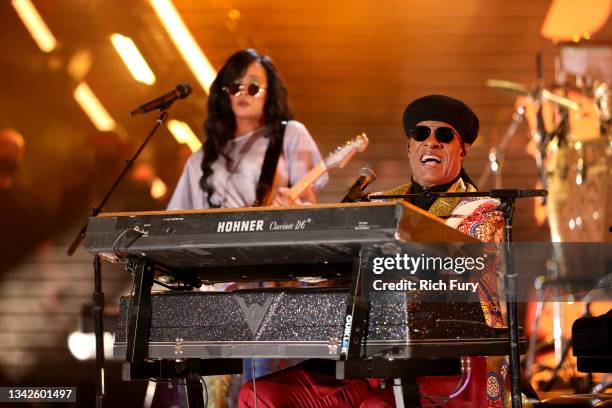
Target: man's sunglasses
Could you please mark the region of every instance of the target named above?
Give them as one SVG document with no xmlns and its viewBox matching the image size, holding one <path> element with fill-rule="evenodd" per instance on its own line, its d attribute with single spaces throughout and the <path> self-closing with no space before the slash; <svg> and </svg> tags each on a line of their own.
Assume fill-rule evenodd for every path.
<svg viewBox="0 0 612 408">
<path fill-rule="evenodd" d="M 446 126 L 434 127 L 420 125 L 409 131 L 410 137 L 416 141 L 421 142 L 427 140 L 433 129 L 436 138 L 438 142 L 443 143 L 450 143 L 454 138 L 456 132 L 451 128 Z"/>
<path fill-rule="evenodd" d="M 256 84 L 251 84 L 245 85 L 234 83 L 223 87 L 222 89 L 229 94 L 234 96 L 238 95 L 241 91 L 246 90 L 247 94 L 251 96 L 255 97 L 259 96 L 262 91 L 267 89 Z"/>
</svg>

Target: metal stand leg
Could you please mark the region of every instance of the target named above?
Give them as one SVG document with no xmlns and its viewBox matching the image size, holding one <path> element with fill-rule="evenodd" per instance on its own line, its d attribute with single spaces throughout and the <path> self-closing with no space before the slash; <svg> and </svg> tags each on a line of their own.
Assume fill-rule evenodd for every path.
<svg viewBox="0 0 612 408">
<path fill-rule="evenodd" d="M 505 132 L 504 135 L 496 148 L 492 148 L 489 152 L 489 162 L 483 170 L 477 184 L 482 187 L 488 182 L 490 176 L 493 175 L 493 188 L 501 188 L 501 172 L 504 162 L 504 158 L 507 146 L 514 135 L 518 127 L 524 121 L 525 107 L 521 105 L 517 107 L 512 116 L 512 121 Z"/>
<path fill-rule="evenodd" d="M 202 376 L 233 374 L 242 374 L 243 359 L 178 359 L 176 360 L 152 360 L 136 363 L 124 362 L 122 377 L 124 381 L 133 381 L 154 379 L 164 381 L 172 381 L 178 378 L 179 395 L 181 408 L 195 408 L 206 407 L 208 403 L 208 396 L 205 384 L 202 380 Z M 151 402 L 153 398 L 153 388 L 152 386 L 150 397 L 147 401 Z"/>
<path fill-rule="evenodd" d="M 411 375 L 412 376 L 403 376 L 401 380 L 402 387 L 403 407 L 408 408 L 421 408 L 421 402 L 420 391 L 415 377 Z M 394 387 L 394 393 L 395 391 L 395 385 Z"/>
<path fill-rule="evenodd" d="M 561 356 L 557 364 L 553 370 L 551 377 L 547 382 L 542 385 L 542 391 L 550 391 L 553 387 L 558 377 L 558 375 L 566 361 L 569 355 L 570 349 L 572 349 L 572 339 L 569 339 L 565 344 L 561 353 Z M 580 318 L 591 317 L 590 308 L 590 302 L 587 302 L 584 312 Z M 592 383 L 592 373 L 589 373 L 590 376 L 589 379 Z"/>
<path fill-rule="evenodd" d="M 401 379 L 399 378 L 394 378 L 393 389 L 394 396 L 396 407 L 397 408 L 404 408 L 404 401 L 402 387 Z"/>
<path fill-rule="evenodd" d="M 555 364 L 560 365 L 563 359 L 564 342 L 563 333 L 563 321 L 562 300 L 561 289 L 557 284 L 554 289 L 555 294 L 553 298 L 552 306 L 553 312 L 553 337 L 555 353 Z"/>
<path fill-rule="evenodd" d="M 155 381 L 149 380 L 148 383 L 143 404 L 143 408 L 151 408 L 152 404 L 157 388 L 157 382 Z"/>
<path fill-rule="evenodd" d="M 96 345 L 96 370 L 97 374 L 96 385 L 96 408 L 102 408 L 104 393 L 104 345 L 103 336 L 104 330 L 103 323 L 104 295 L 102 291 L 101 276 L 101 265 L 99 256 L 97 254 L 94 258 L 94 291 L 92 295 L 93 299 L 94 320 Z"/>
<path fill-rule="evenodd" d="M 545 277 L 538 277 L 535 282 L 536 290 L 536 308 L 534 320 L 529 341 L 528 355 L 527 355 L 525 375 L 528 379 L 532 373 L 532 367 L 535 359 L 537 338 L 537 334 L 539 330 L 541 317 L 543 310 L 545 294 L 544 286 L 545 282 Z"/>
<path fill-rule="evenodd" d="M 550 379 L 544 384 L 541 389 L 546 392 L 550 391 L 556 382 L 557 376 L 563 365 L 567 356 L 568 356 L 570 350 L 572 346 L 572 342 L 570 339 L 567 343 L 562 351 L 561 356 L 560 362 L 554 368 Z"/>
<path fill-rule="evenodd" d="M 520 355 L 518 313 L 517 296 L 518 298 L 517 278 L 517 274 L 514 268 L 513 248 L 512 239 L 512 221 L 515 199 L 511 197 L 507 197 L 502 200 L 502 206 L 504 214 L 505 226 L 505 231 L 506 279 L 506 289 L 508 320 L 510 349 L 510 359 L 509 364 L 511 380 L 511 388 L 512 408 L 522 408 L 522 398 L 520 388 Z"/>
<path fill-rule="evenodd" d="M 204 401 L 203 389 L 200 375 L 190 373 L 186 376 L 179 378 L 179 390 L 180 408 L 206 408 Z"/>
<path fill-rule="evenodd" d="M 153 283 L 153 270 L 150 264 L 145 260 L 139 260 L 128 263 L 128 268 L 133 273 L 134 291 L 132 295 L 128 318 L 127 346 L 126 361 L 131 362 L 143 362 L 147 356 L 148 352 L 148 342 L 151 320 L 151 290 Z"/>
</svg>

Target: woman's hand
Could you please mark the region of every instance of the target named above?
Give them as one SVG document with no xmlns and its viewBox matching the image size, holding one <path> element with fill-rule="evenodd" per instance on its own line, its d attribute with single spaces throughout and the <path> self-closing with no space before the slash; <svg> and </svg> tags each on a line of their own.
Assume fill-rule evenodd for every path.
<svg viewBox="0 0 612 408">
<path fill-rule="evenodd" d="M 304 191 L 301 196 L 293 200 L 288 196 L 290 189 L 285 187 L 279 187 L 278 193 L 275 196 L 272 201 L 272 205 L 280 206 L 299 205 L 308 205 L 312 204 L 316 201 L 314 191 L 310 188 Z"/>
</svg>

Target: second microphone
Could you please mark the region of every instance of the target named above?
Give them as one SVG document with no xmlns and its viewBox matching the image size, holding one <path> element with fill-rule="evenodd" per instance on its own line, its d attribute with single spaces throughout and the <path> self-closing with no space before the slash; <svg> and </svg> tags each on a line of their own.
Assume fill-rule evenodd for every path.
<svg viewBox="0 0 612 408">
<path fill-rule="evenodd" d="M 344 197 L 341 202 L 343 203 L 352 202 L 356 202 L 361 201 L 361 196 L 366 187 L 376 179 L 376 172 L 370 166 L 365 166 L 359 171 L 359 175 Z"/>
</svg>

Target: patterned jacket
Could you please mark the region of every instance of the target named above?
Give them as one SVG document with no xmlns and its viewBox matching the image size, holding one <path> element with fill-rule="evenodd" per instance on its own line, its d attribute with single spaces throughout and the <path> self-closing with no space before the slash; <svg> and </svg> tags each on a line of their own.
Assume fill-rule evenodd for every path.
<svg viewBox="0 0 612 408">
<path fill-rule="evenodd" d="M 447 225 L 486 243 L 499 243 L 503 241 L 503 229 L 504 225 L 503 214 L 500 209 L 500 204 L 498 200 L 486 197 L 472 197 L 468 198 L 452 197 L 442 197 L 435 200 L 427 211 L 443 219 Z M 489 325 L 498 327 L 504 324 L 498 299 L 497 270 L 498 265 L 488 265 L 487 272 L 480 277 L 479 293 L 481 304 L 486 321 Z M 473 192 L 478 191 L 473 185 L 459 178 L 446 192 Z M 409 193 L 411 189 L 411 183 L 407 183 L 382 193 L 392 195 Z"/>
<path fill-rule="evenodd" d="M 454 228 L 483 242 L 493 244 L 502 242 L 504 222 L 499 201 L 488 197 L 461 198 L 457 197 L 442 197 L 435 200 L 427 211 L 443 219 L 446 225 Z M 471 404 L 475 403 L 479 406 L 490 408 L 501 408 L 509 405 L 508 363 L 506 357 L 471 357 L 472 365 L 484 368 L 473 370 L 472 381 L 475 381 L 476 388 L 482 390 L 481 396 L 473 400 Z M 496 260 L 487 264 L 485 271 L 479 278 L 478 293 L 481 307 L 487 324 L 494 327 L 504 326 L 504 319 L 499 300 L 502 293 L 498 288 L 500 263 Z M 446 191 L 451 192 L 474 192 L 478 190 L 472 185 L 460 178 Z M 383 194 L 393 195 L 410 193 L 412 184 L 408 183 L 384 192 Z M 461 401 L 451 400 L 444 406 L 454 407 L 463 406 Z M 422 393 L 426 390 L 428 379 L 420 381 Z M 436 390 L 435 384 L 431 392 Z"/>
</svg>

